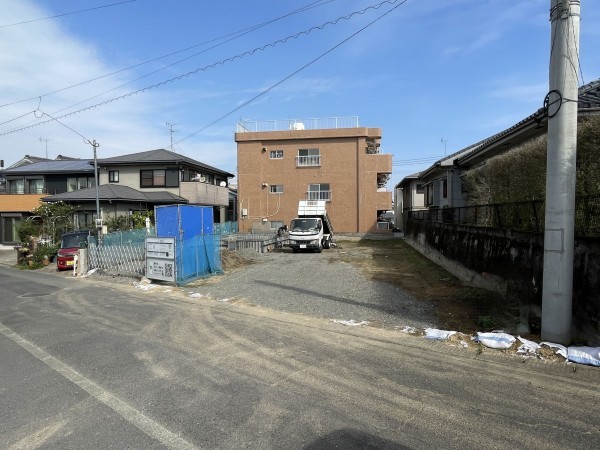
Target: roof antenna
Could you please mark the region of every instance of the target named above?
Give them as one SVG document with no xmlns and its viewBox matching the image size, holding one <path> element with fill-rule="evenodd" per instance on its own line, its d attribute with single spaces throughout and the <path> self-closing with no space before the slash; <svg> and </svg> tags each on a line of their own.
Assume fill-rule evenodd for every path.
<svg viewBox="0 0 600 450">
<path fill-rule="evenodd" d="M 170 127 L 170 148 L 172 152 L 173 150 L 173 134 L 174 132 L 173 128 L 175 124 L 172 124 L 167 122 L 166 125 L 168 127 Z"/>
<path fill-rule="evenodd" d="M 442 137 L 441 140 L 441 142 L 444 146 L 444 156 L 446 156 L 447 148 L 446 150 L 446 145 L 448 141 L 449 140 L 447 140 Z"/>
<path fill-rule="evenodd" d="M 39 139 L 40 142 L 45 141 L 45 158 L 48 159 L 48 143 L 49 139 L 45 139 L 41 137 Z"/>
</svg>

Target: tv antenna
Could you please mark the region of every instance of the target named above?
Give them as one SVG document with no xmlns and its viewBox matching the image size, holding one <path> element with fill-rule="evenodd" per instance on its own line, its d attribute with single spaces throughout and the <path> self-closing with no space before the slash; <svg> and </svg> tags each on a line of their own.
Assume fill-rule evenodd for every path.
<svg viewBox="0 0 600 450">
<path fill-rule="evenodd" d="M 39 139 L 40 142 L 45 141 L 45 156 L 47 160 L 48 158 L 48 143 L 49 139 L 45 139 L 41 137 Z"/>
<path fill-rule="evenodd" d="M 173 127 L 176 125 L 167 122 L 166 125 L 166 126 L 170 128 L 170 148 L 172 152 L 173 150 L 173 134 L 174 132 Z"/>
<path fill-rule="evenodd" d="M 444 146 L 444 156 L 446 156 L 447 151 L 447 147 L 446 145 L 448 141 L 446 138 L 445 140 L 442 136 L 441 141 L 441 142 Z"/>
</svg>

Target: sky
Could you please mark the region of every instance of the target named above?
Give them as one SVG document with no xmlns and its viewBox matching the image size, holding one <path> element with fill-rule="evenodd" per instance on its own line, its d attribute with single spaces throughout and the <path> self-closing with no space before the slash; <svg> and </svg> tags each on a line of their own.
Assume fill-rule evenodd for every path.
<svg viewBox="0 0 600 450">
<path fill-rule="evenodd" d="M 92 159 L 95 139 L 99 158 L 165 148 L 234 174 L 237 170 L 234 134 L 237 122 L 357 116 L 361 126 L 382 128 L 381 152 L 393 156 L 393 172 L 386 187 L 390 190 L 408 174 L 424 170 L 437 160 L 512 126 L 541 107 L 547 90 L 550 44 L 549 0 L 386 0 L 265 0 L 261 1 L 221 0 L 217 2 L 181 0 L 2 0 L 3 12 L 0 22 L 0 158 L 9 166 L 27 154 L 55 159 L 58 154 Z M 600 79 L 600 0 L 581 0 L 580 85 Z"/>
</svg>

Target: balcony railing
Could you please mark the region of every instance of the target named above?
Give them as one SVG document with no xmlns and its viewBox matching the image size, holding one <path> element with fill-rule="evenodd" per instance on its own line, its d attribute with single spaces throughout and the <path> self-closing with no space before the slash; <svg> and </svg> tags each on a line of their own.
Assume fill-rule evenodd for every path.
<svg viewBox="0 0 600 450">
<path fill-rule="evenodd" d="M 312 191 L 306 192 L 306 200 L 310 200 L 314 201 L 319 200 L 331 201 L 331 192 L 330 190 L 328 191 Z"/>
<path fill-rule="evenodd" d="M 256 121 L 244 120 L 237 123 L 236 132 L 240 133 L 247 132 L 259 132 L 288 131 L 293 130 L 297 131 L 306 130 L 327 129 L 350 128 L 359 128 L 359 121 L 357 116 L 351 116 L 349 117 L 313 118 L 303 119 L 274 120 L 262 121 Z"/>
<path fill-rule="evenodd" d="M 317 156 L 297 156 L 296 159 L 296 167 L 303 167 L 320 166 L 321 164 L 320 158 L 321 159 L 320 155 L 315 155 Z"/>
</svg>

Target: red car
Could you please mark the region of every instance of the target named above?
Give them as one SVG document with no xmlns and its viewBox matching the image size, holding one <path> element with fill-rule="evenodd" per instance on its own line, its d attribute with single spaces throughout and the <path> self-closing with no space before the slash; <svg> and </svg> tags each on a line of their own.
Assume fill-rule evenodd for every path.
<svg viewBox="0 0 600 450">
<path fill-rule="evenodd" d="M 63 234 L 59 251 L 58 249 L 57 260 L 57 270 L 64 270 L 73 269 L 74 263 L 74 256 L 79 254 L 79 248 L 86 248 L 88 244 L 88 236 L 90 235 L 90 231 L 76 231 Z"/>
</svg>

